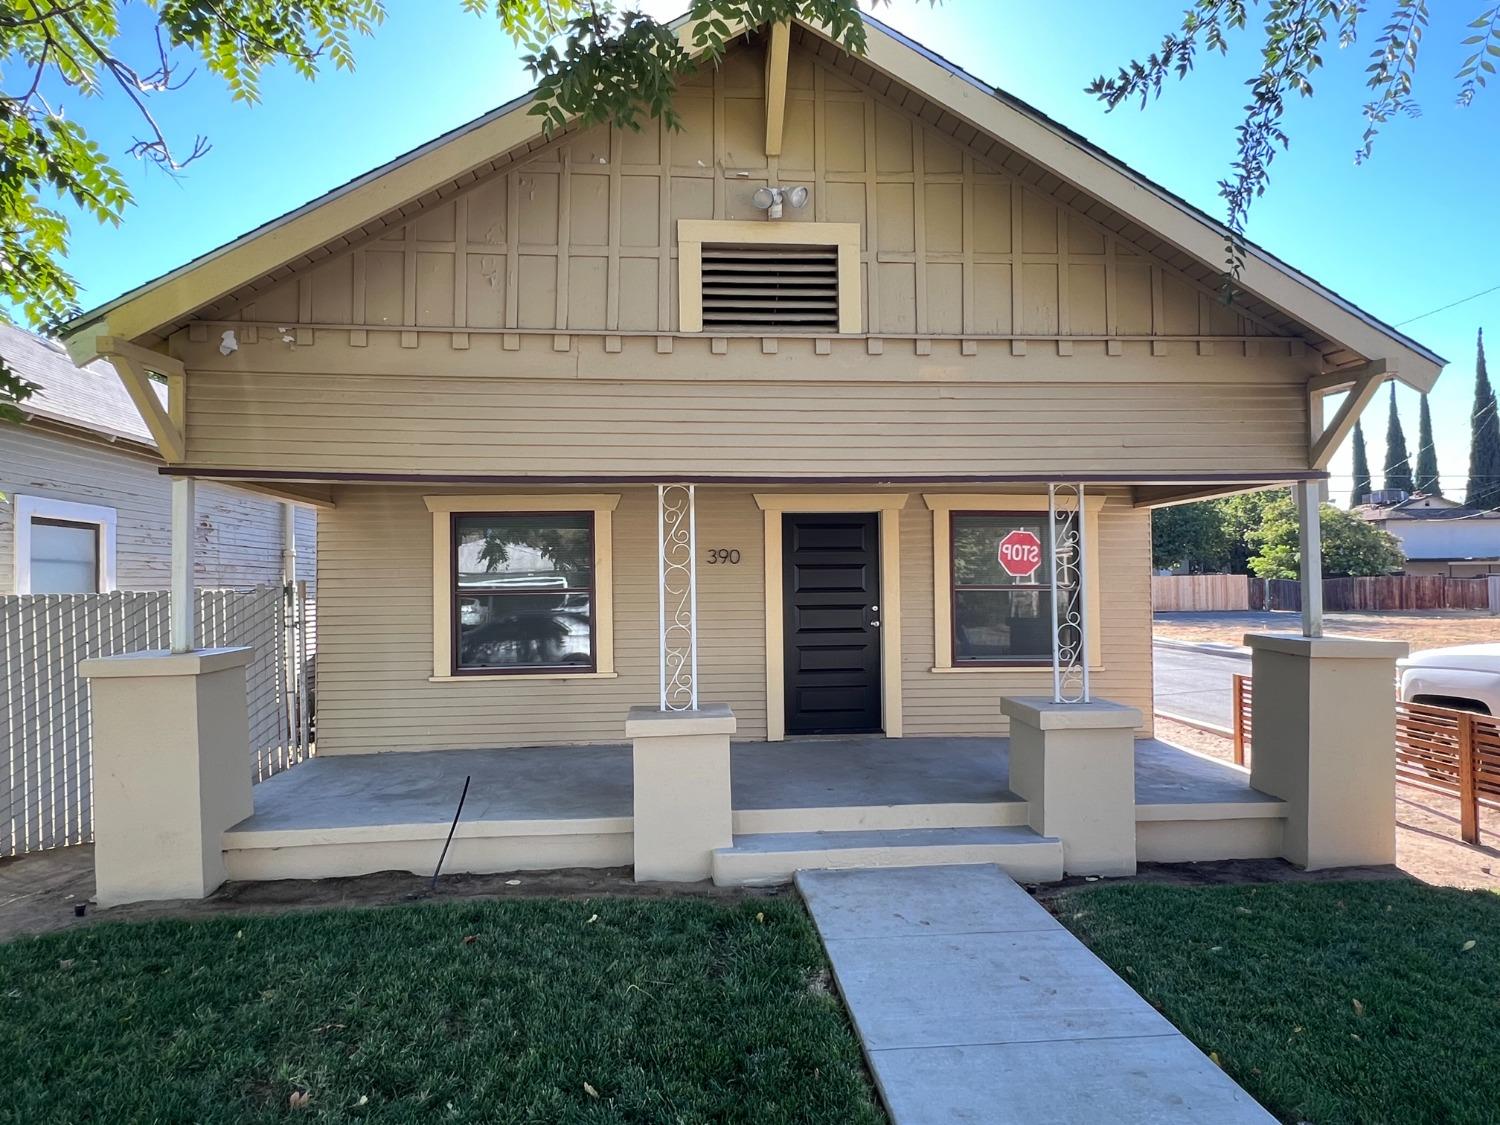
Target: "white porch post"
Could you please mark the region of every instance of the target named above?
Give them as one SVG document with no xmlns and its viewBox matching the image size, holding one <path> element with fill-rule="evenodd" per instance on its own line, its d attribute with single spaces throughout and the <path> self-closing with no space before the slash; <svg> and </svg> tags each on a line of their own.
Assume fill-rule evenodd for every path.
<svg viewBox="0 0 1500 1125">
<path fill-rule="evenodd" d="M 659 665 L 658 705 L 632 707 L 625 726 L 633 747 L 634 873 L 637 881 L 694 881 L 712 874 L 713 850 L 733 844 L 730 784 L 730 737 L 736 730 L 736 720 L 728 705 L 699 703 L 698 680 L 696 492 L 692 484 L 674 483 L 657 486 Z"/>
<path fill-rule="evenodd" d="M 171 484 L 171 561 L 169 602 L 170 624 L 170 645 L 172 653 L 186 653 L 193 650 L 195 638 L 195 590 L 193 566 L 195 515 L 195 481 L 191 478 L 173 477 Z"/>
<path fill-rule="evenodd" d="M 1295 484 L 1294 493 L 1298 513 L 1302 620 L 1302 636 L 1311 638 L 1321 637 L 1323 633 L 1323 592 L 1321 568 L 1320 484 L 1314 480 Z"/>
</svg>

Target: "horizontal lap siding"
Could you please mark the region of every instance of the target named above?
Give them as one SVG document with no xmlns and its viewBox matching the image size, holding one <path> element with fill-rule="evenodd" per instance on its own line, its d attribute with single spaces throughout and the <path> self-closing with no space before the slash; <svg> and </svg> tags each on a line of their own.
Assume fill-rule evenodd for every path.
<svg viewBox="0 0 1500 1125">
<path fill-rule="evenodd" d="M 431 518 L 417 489 L 337 488 L 337 509 L 323 514 L 319 580 L 319 753 L 342 753 L 620 741 L 629 707 L 656 701 L 658 689 L 657 565 L 654 490 L 626 487 L 613 521 L 615 651 L 617 679 L 551 680 L 521 677 L 432 683 Z M 741 739 L 765 737 L 765 666 L 763 517 L 748 490 L 705 488 L 698 492 L 700 698 L 732 706 Z M 999 694 L 1051 690 L 1048 674 L 966 676 L 933 674 L 931 515 L 914 494 L 902 516 L 903 693 L 906 734 L 981 734 L 1001 731 Z M 1096 684 L 1100 695 L 1150 709 L 1149 516 L 1116 499 L 1101 518 L 1105 673 Z M 715 548 L 740 550 L 740 564 L 708 565 L 703 559 Z"/>
<path fill-rule="evenodd" d="M 632 705 L 653 704 L 658 698 L 657 564 L 654 490 L 625 489 L 613 520 L 615 654 L 617 679 L 559 680 L 519 676 L 432 683 L 432 520 L 417 490 L 337 489 L 337 508 L 323 514 L 319 575 L 319 753 L 341 753 L 623 740 L 625 716 Z M 732 705 L 742 737 L 765 737 L 762 537 L 760 513 L 747 491 L 699 498 L 697 531 L 700 555 L 713 546 L 738 547 L 742 560 L 738 566 L 699 566 L 701 696 Z"/>
<path fill-rule="evenodd" d="M 964 383 L 883 385 L 615 383 L 552 380 L 221 373 L 194 371 L 189 392 L 189 462 L 200 466 L 402 473 L 631 473 L 663 468 L 692 473 L 824 474 L 1109 471 L 1115 472 L 1278 471 L 1307 468 L 1307 417 L 1303 389 L 1288 384 L 1180 383 Z"/>
<path fill-rule="evenodd" d="M 1002 696 L 1034 694 L 1052 695 L 1051 668 L 998 672 L 934 672 L 932 513 L 924 508 L 909 506 L 902 518 L 902 644 L 904 733 L 917 735 L 1004 734 L 1009 726 L 999 709 Z M 1140 708 L 1145 733 L 1150 734 L 1152 706 L 1150 575 L 1150 511 L 1133 509 L 1124 499 L 1111 497 L 1099 518 L 1100 606 L 1098 612 L 1103 670 L 1093 673 L 1091 686 L 1094 696 Z"/>
</svg>

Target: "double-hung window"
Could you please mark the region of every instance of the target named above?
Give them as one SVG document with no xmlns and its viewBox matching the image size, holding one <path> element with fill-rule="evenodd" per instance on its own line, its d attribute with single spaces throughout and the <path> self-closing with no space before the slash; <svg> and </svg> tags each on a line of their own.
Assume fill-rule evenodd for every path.
<svg viewBox="0 0 1500 1125">
<path fill-rule="evenodd" d="M 451 513 L 451 549 L 452 675 L 592 672 L 598 669 L 595 546 L 595 513 L 591 511 Z"/>
<path fill-rule="evenodd" d="M 950 513 L 952 660 L 953 667 L 1047 663 L 1052 655 L 1054 609 L 1050 578 L 1046 512 L 954 512 Z"/>
</svg>

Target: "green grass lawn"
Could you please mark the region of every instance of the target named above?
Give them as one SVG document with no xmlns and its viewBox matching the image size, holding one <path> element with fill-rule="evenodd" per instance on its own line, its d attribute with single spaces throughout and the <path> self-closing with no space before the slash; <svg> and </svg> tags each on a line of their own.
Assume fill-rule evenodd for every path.
<svg viewBox="0 0 1500 1125">
<path fill-rule="evenodd" d="M 824 955 L 802 906 L 792 899 L 741 901 L 597 899 L 479 902 L 93 927 L 0 945 L 0 1120 L 24 1122 L 155 1121 L 164 1122 L 357 1121 L 873 1123 L 883 1121 L 844 1010 L 828 988 Z"/>
<path fill-rule="evenodd" d="M 1351 1123 L 1495 1122 L 1500 1119 L 1500 896 L 1406 882 L 1382 881 L 1211 887 L 1104 884 L 1069 892 L 1053 903 L 1061 920 L 1282 1121 L 1328 1125 Z"/>
</svg>

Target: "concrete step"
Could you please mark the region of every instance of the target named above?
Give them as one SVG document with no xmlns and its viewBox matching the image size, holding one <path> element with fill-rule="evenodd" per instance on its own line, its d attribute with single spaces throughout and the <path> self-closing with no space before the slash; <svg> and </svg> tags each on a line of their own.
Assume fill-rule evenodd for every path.
<svg viewBox="0 0 1500 1125">
<path fill-rule="evenodd" d="M 864 805 L 818 805 L 812 800 L 804 807 L 736 808 L 733 814 L 733 831 L 737 837 L 750 834 L 831 832 L 939 828 L 970 828 L 1027 825 L 1029 815 L 1027 801 L 1008 795 L 1002 800 L 987 801 Z"/>
<path fill-rule="evenodd" d="M 712 861 L 713 882 L 721 886 L 778 884 L 789 882 L 798 870 L 923 866 L 983 863 L 993 863 L 1019 882 L 1046 882 L 1063 878 L 1063 849 L 1060 839 L 1042 836 L 1025 826 L 1003 826 L 814 832 L 763 833 L 736 836 L 733 846 L 714 850 Z"/>
</svg>

